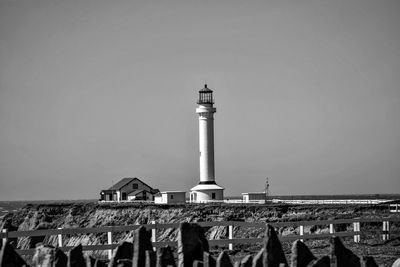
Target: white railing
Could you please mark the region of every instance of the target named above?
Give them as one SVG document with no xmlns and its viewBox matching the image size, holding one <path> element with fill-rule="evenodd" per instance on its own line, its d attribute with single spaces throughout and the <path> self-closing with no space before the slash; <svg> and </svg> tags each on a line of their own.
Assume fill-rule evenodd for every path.
<svg viewBox="0 0 400 267">
<path fill-rule="evenodd" d="M 274 203 L 299 204 L 340 204 L 338 205 L 345 204 L 380 204 L 388 201 L 389 200 L 377 199 L 356 199 L 340 200 L 342 199 L 334 200 L 292 200 L 276 199 L 272 199 L 271 202 Z M 264 200 L 249 200 L 245 201 L 241 199 L 226 199 L 222 200 L 203 200 L 199 202 L 193 202 L 187 201 L 184 203 L 215 203 L 250 204 L 264 204 L 267 202 Z M 156 203 L 151 200 L 132 200 L 108 201 L 102 200 L 98 203 L 145 203 L 166 204 L 164 203 Z M 391 206 L 396 207 L 392 205 L 398 205 L 398 210 L 400 210 L 400 204 L 391 204 Z M 396 210 L 391 212 L 397 212 Z M 184 204 L 183 202 L 179 204 Z"/>
<path fill-rule="evenodd" d="M 382 203 L 387 202 L 387 200 L 377 199 L 358 199 L 338 200 L 289 200 L 273 199 L 272 202 L 275 203 L 299 204 L 378 204 Z"/>
<path fill-rule="evenodd" d="M 154 203 L 154 201 L 152 200 L 99 200 L 98 203 L 128 203 L 145 203 L 149 204 L 150 203 Z"/>
<path fill-rule="evenodd" d="M 230 200 L 227 199 L 223 201 L 226 203 L 232 203 L 249 204 L 264 204 L 267 202 L 264 200 L 251 200 L 245 201 L 241 199 L 234 199 Z"/>
</svg>

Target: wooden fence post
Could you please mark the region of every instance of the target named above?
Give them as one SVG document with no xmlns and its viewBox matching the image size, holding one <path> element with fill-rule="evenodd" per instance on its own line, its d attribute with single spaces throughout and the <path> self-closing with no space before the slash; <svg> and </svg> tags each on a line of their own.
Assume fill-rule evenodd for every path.
<svg viewBox="0 0 400 267">
<path fill-rule="evenodd" d="M 304 234 L 304 226 L 302 225 L 300 225 L 300 236 L 303 236 Z M 299 239 L 303 242 L 305 240 L 301 239 Z"/>
<path fill-rule="evenodd" d="M 151 242 L 155 243 L 156 241 L 156 229 L 154 228 L 152 229 L 151 230 Z M 157 223 L 154 221 L 155 220 L 151 221 L 151 224 L 155 225 Z"/>
<path fill-rule="evenodd" d="M 62 233 L 58 234 L 58 247 L 62 247 L 63 245 L 62 234 L 60 234 Z M 58 230 L 62 230 L 61 226 L 59 229 L 58 227 Z"/>
<path fill-rule="evenodd" d="M 229 239 L 233 239 L 233 225 L 229 225 L 228 228 L 228 237 Z M 233 244 L 231 243 L 229 243 L 229 250 L 233 250 Z"/>
<path fill-rule="evenodd" d="M 360 230 L 360 222 L 354 222 L 353 225 L 353 231 L 355 232 L 359 232 Z M 354 241 L 355 243 L 359 243 L 360 241 L 360 235 L 358 234 L 356 235 L 354 235 Z"/>
<path fill-rule="evenodd" d="M 335 233 L 334 224 L 329 224 L 329 232 L 330 234 L 334 234 Z"/>
<path fill-rule="evenodd" d="M 2 233 L 6 235 L 3 237 L 2 242 L 3 246 L 7 243 L 8 239 L 8 229 L 2 229 Z"/>
<path fill-rule="evenodd" d="M 110 246 L 113 242 L 112 241 L 112 232 L 108 232 L 107 235 L 108 243 Z M 111 260 L 113 252 L 113 250 L 112 249 L 108 249 L 108 259 Z"/>
<path fill-rule="evenodd" d="M 383 229 L 384 233 L 382 235 L 382 239 L 386 241 L 387 240 L 389 239 L 389 221 L 383 221 Z"/>
<path fill-rule="evenodd" d="M 157 241 L 156 232 L 156 228 L 153 228 L 151 232 L 151 241 L 153 244 L 153 250 L 156 251 L 156 247 L 154 247 L 154 243 Z M 151 224 L 155 225 L 157 223 L 153 220 L 152 219 Z"/>
</svg>

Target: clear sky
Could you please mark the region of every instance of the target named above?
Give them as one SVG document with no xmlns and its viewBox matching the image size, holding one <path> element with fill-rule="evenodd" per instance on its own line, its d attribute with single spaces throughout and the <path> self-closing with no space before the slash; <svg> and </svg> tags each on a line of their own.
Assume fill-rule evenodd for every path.
<svg viewBox="0 0 400 267">
<path fill-rule="evenodd" d="M 109 187 L 123 177 L 137 177 L 159 190 L 188 190 L 199 182 L 198 118 L 195 113 L 197 92 L 207 81 L 216 98 L 215 133 L 216 182 L 226 188 L 225 195 L 238 195 L 242 192 L 263 191 L 266 177 L 270 177 L 272 194 L 333 194 L 400 193 L 400 0 L 384 0 L 203 1 L 61 0 L 0 0 L 0 200 L 41 199 L 81 199 L 98 198 L 100 190 Z"/>
</svg>

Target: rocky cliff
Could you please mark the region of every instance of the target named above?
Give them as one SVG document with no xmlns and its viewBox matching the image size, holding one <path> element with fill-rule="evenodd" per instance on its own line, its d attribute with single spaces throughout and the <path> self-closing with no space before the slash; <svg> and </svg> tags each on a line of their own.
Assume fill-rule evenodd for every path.
<svg viewBox="0 0 400 267">
<path fill-rule="evenodd" d="M 386 206 L 350 206 L 316 205 L 312 206 L 274 205 L 242 205 L 214 204 L 192 205 L 168 205 L 164 206 L 129 203 L 119 204 L 103 204 L 87 203 L 72 203 L 42 204 L 29 205 L 5 216 L 3 220 L 4 227 L 13 230 L 25 230 L 65 228 L 113 226 L 137 224 L 147 224 L 153 221 L 161 223 L 210 221 L 229 221 L 227 220 L 254 222 L 266 222 L 312 220 L 334 219 L 364 217 L 380 217 L 389 215 Z M 105 243 L 107 239 L 106 234 L 90 234 L 86 235 L 68 236 L 64 237 L 64 246 L 74 246 L 78 244 L 87 245 Z M 57 245 L 56 236 L 49 236 L 42 240 L 38 238 L 19 238 L 15 247 L 22 249 L 33 248 L 37 242 L 42 241 L 48 244 Z M 234 236 L 243 238 L 250 237 L 261 237 L 264 233 L 264 229 L 234 227 Z M 223 227 L 213 227 L 207 230 L 207 239 L 214 239 L 227 238 L 227 229 Z M 177 232 L 173 229 L 167 229 L 157 231 L 158 241 L 175 240 Z M 130 240 L 132 237 L 131 233 L 121 233 L 114 236 L 114 241 Z M 279 229 L 280 233 L 284 235 L 299 231 L 292 227 Z M 327 227 L 311 227 L 305 231 L 320 232 L 328 232 Z"/>
</svg>

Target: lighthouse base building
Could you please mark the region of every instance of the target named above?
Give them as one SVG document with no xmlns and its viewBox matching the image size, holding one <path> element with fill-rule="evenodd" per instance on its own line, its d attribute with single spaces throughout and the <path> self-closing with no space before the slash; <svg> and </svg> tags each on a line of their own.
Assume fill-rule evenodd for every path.
<svg viewBox="0 0 400 267">
<path fill-rule="evenodd" d="M 223 200 L 223 190 L 225 189 L 216 184 L 198 184 L 198 185 L 192 188 L 190 192 L 190 202 L 200 203 L 203 202 L 209 202 L 214 201 Z"/>
</svg>

